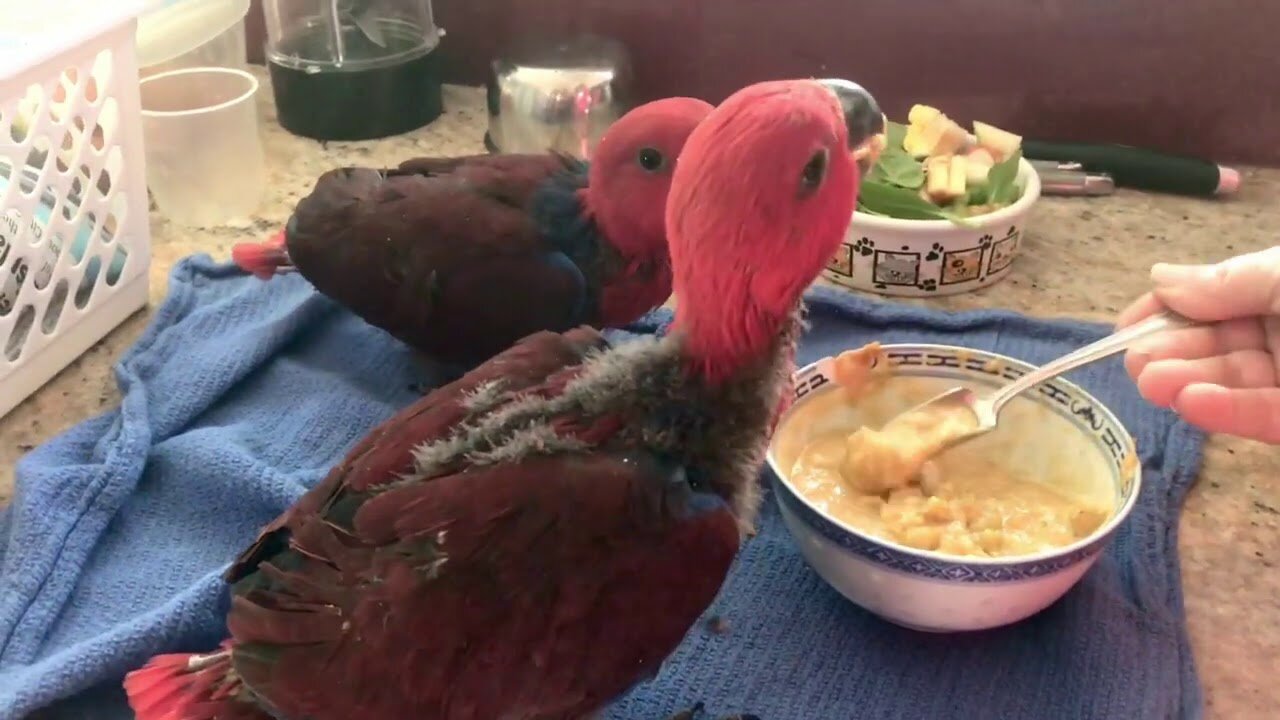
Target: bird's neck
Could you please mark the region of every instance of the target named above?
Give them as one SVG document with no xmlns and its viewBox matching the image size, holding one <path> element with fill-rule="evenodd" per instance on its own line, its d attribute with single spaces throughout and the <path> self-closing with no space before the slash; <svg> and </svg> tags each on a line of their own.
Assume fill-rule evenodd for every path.
<svg viewBox="0 0 1280 720">
<path fill-rule="evenodd" d="M 645 261 L 633 261 L 605 277 L 601 286 L 599 308 L 600 322 L 607 327 L 619 327 L 630 323 L 667 301 L 671 293 L 671 272 L 664 259 Z"/>
<path fill-rule="evenodd" d="M 655 212 L 651 218 L 642 214 L 623 212 L 613 204 L 597 200 L 590 187 L 578 190 L 578 197 L 584 216 L 594 223 L 599 239 L 622 257 L 626 264 L 638 262 L 648 263 L 664 258 L 666 253 L 665 229 L 661 211 Z"/>
<path fill-rule="evenodd" d="M 803 326 L 801 305 L 798 298 L 782 311 L 769 311 L 752 302 L 750 297 L 723 297 L 714 299 L 692 294 L 687 296 L 677 293 L 677 307 L 672 330 L 681 337 L 682 354 L 687 368 L 713 385 L 736 381 L 764 370 L 769 373 L 779 367 L 791 368 L 795 346 Z"/>
<path fill-rule="evenodd" d="M 671 293 L 671 272 L 669 259 L 665 251 L 665 233 L 658 230 L 660 237 L 650 237 L 656 230 L 629 222 L 622 214 L 608 212 L 602 204 L 598 209 L 593 203 L 589 188 L 578 190 L 578 198 L 583 216 L 593 224 L 596 241 L 599 245 L 600 321 L 607 326 L 625 325 L 666 301 Z M 654 253 L 652 248 L 661 248 L 662 252 Z"/>
<path fill-rule="evenodd" d="M 752 534 L 760 502 L 758 473 L 766 451 L 769 436 L 790 395 L 796 342 L 803 326 L 799 303 L 788 314 L 775 317 L 760 316 L 709 317 L 692 311 L 678 294 L 676 318 L 667 336 L 677 355 L 676 364 L 685 382 L 672 384 L 682 390 L 677 407 L 694 406 L 713 409 L 715 422 L 691 425 L 705 430 L 701 442 L 703 467 L 723 468 L 711 485 L 730 503 L 743 535 Z M 726 323 L 732 323 L 737 329 L 725 330 Z"/>
</svg>

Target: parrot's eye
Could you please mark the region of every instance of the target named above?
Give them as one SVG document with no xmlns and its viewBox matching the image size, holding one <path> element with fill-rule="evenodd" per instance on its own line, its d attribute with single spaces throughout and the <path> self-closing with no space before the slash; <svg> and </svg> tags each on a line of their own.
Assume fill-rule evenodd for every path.
<svg viewBox="0 0 1280 720">
<path fill-rule="evenodd" d="M 827 149 L 823 148 L 815 152 L 803 169 L 801 180 L 801 190 L 806 193 L 816 190 L 824 181 L 828 165 L 828 159 L 829 155 Z"/>
<path fill-rule="evenodd" d="M 648 147 L 641 149 L 638 154 L 638 161 L 641 167 L 647 171 L 651 172 L 655 172 L 661 169 L 664 164 L 664 158 L 661 152 L 654 148 Z"/>
</svg>

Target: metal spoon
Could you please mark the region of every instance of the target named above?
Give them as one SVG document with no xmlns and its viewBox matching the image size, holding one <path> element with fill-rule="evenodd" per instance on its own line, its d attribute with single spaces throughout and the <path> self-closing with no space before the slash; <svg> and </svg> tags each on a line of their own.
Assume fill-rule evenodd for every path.
<svg viewBox="0 0 1280 720">
<path fill-rule="evenodd" d="M 1197 326 L 1202 324 L 1171 313 L 1166 312 L 1157 314 L 1033 370 L 1005 386 L 982 396 L 969 388 L 955 387 L 907 411 L 898 417 L 923 413 L 939 418 L 958 416 L 968 420 L 961 410 L 967 410 L 972 416 L 972 422 L 947 423 L 947 433 L 943 436 L 931 438 L 929 455 L 989 432 L 996 428 L 1001 410 L 1015 396 L 1061 374 L 1128 349 L 1139 340 L 1163 331 Z"/>
</svg>

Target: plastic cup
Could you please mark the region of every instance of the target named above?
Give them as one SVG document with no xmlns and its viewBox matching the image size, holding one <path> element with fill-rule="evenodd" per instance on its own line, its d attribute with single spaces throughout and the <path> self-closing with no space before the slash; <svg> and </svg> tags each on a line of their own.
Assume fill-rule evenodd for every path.
<svg viewBox="0 0 1280 720">
<path fill-rule="evenodd" d="M 255 97 L 259 84 L 254 76 L 240 69 L 217 67 L 192 67 L 159 73 L 140 80 L 140 88 L 148 185 L 159 212 L 173 222 L 189 226 L 206 227 L 249 216 L 258 207 L 265 190 L 265 170 Z"/>
</svg>

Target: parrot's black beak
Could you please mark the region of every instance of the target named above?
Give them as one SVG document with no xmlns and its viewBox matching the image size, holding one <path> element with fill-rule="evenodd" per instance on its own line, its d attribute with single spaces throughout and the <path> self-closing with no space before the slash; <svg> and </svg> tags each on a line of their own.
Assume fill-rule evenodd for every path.
<svg viewBox="0 0 1280 720">
<path fill-rule="evenodd" d="M 877 160 L 884 141 L 885 118 L 875 98 L 862 86 L 844 79 L 832 78 L 817 81 L 833 92 L 840 101 L 848 134 L 849 149 L 855 156 L 864 175 Z"/>
</svg>

